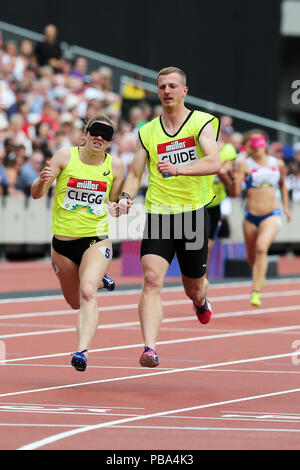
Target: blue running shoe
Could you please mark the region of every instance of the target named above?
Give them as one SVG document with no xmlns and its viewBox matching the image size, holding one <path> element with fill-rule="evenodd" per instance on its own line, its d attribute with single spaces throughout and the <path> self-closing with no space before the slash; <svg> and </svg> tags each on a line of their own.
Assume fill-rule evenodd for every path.
<svg viewBox="0 0 300 470">
<path fill-rule="evenodd" d="M 79 352 L 77 352 L 73 353 L 73 358 L 72 356 L 71 364 L 77 371 L 81 371 L 81 372 L 85 371 L 85 370 L 87 366 L 87 358 L 85 354 L 83 353 L 87 352 L 87 349 L 84 350 Z"/>
<path fill-rule="evenodd" d="M 103 283 L 103 287 L 107 289 L 109 291 L 113 291 L 115 288 L 115 281 L 107 275 L 105 275 L 102 281 Z"/>
<path fill-rule="evenodd" d="M 139 361 L 141 366 L 146 367 L 154 367 L 158 366 L 160 362 L 155 350 L 146 346 L 145 345 L 143 354 L 141 356 Z"/>
</svg>

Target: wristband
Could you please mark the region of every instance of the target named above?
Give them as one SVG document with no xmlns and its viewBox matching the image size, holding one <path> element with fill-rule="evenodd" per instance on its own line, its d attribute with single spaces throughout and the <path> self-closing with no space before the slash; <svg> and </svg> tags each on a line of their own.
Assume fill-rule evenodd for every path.
<svg viewBox="0 0 300 470">
<path fill-rule="evenodd" d="M 120 196 L 118 201 L 122 200 L 123 199 L 131 199 L 129 194 L 125 192 L 123 192 Z"/>
<path fill-rule="evenodd" d="M 178 176 L 178 167 L 176 165 L 176 176 Z"/>
</svg>

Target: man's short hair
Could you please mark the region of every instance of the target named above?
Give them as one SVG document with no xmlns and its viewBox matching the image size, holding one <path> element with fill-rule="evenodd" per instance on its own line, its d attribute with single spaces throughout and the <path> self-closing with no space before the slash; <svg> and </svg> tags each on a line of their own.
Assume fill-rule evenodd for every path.
<svg viewBox="0 0 300 470">
<path fill-rule="evenodd" d="M 177 67 L 171 66 L 161 69 L 158 73 L 157 78 L 157 83 L 158 81 L 159 76 L 164 75 L 168 75 L 175 72 L 176 73 L 178 73 L 181 77 L 183 81 L 184 86 L 186 86 L 186 75 L 184 71 Z"/>
</svg>

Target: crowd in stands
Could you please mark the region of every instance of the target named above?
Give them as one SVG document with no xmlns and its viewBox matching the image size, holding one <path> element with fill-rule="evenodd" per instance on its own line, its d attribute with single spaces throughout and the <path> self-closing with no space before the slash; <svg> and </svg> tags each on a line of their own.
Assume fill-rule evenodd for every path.
<svg viewBox="0 0 300 470">
<path fill-rule="evenodd" d="M 80 145 L 82 130 L 86 121 L 98 114 L 105 114 L 113 120 L 116 130 L 115 137 L 109 153 L 122 159 L 127 172 L 133 157 L 138 129 L 146 122 L 161 113 L 161 106 L 147 99 L 147 92 L 129 83 L 124 89 L 121 95 L 113 90 L 113 70 L 106 66 L 102 66 L 95 70 L 90 70 L 88 60 L 82 56 L 78 56 L 72 61 L 64 57 L 57 36 L 57 28 L 53 25 L 46 25 L 44 40 L 36 44 L 26 38 L 19 43 L 13 40 L 3 41 L 0 34 L 0 194 L 19 195 L 30 194 L 30 188 L 46 161 L 60 148 Z M 271 142 L 270 153 L 286 161 L 288 168 L 287 184 L 291 199 L 296 202 L 300 202 L 300 141 L 287 153 L 281 142 Z M 234 130 L 232 119 L 224 115 L 221 120 L 221 139 L 234 145 L 241 159 L 243 155 L 244 134 Z M 141 186 L 145 189 L 147 185 L 147 174 Z"/>
</svg>

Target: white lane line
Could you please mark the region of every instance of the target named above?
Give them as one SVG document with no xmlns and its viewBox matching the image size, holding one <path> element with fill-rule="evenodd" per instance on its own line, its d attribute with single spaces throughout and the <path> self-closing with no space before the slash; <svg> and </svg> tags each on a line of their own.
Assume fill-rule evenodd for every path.
<svg viewBox="0 0 300 470">
<path fill-rule="evenodd" d="M 30 443 L 21 447 L 16 450 L 34 450 L 48 445 L 63 439 L 86 432 L 93 431 L 103 428 L 111 427 L 111 426 L 124 424 L 130 422 L 166 416 L 171 414 L 210 408 L 228 404 L 237 403 L 271 397 L 300 392 L 300 387 L 295 389 L 283 390 L 281 391 L 245 397 L 218 402 L 171 410 L 155 413 L 148 414 L 136 417 L 127 418 L 88 426 L 67 431 Z"/>
<path fill-rule="evenodd" d="M 4 320 L 12 319 L 29 318 L 50 316 L 71 315 L 78 315 L 78 310 L 64 309 L 66 310 L 55 310 L 43 312 L 24 313 L 1 315 L 0 313 L 0 321 Z M 114 311 L 137 309 L 138 305 L 136 302 L 131 304 L 124 304 L 108 306 L 103 306 L 99 307 L 99 312 Z M 210 300 L 212 303 L 228 301 L 232 302 L 233 301 L 244 300 L 249 299 L 249 294 L 243 294 L 239 295 L 235 295 L 214 297 L 210 297 Z M 273 293 L 272 292 L 263 294 L 261 297 L 269 298 L 286 297 L 300 296 L 300 290 L 291 290 L 289 291 Z M 191 299 L 178 299 L 176 300 L 161 301 L 163 306 L 191 305 Z"/>
<path fill-rule="evenodd" d="M 35 302 L 54 300 L 64 300 L 64 297 L 61 295 L 42 295 L 40 296 L 28 297 L 28 296 L 13 298 L 4 298 L 0 299 L 0 304 L 12 303 Z M 230 281 L 216 284 L 212 283 L 209 285 L 211 290 L 217 289 L 215 290 L 226 288 L 238 288 L 251 285 L 253 281 L 245 280 L 246 281 L 235 282 L 237 281 L 231 282 Z M 139 294 L 141 291 L 140 287 L 139 289 L 130 289 L 118 290 L 111 292 L 104 291 L 98 294 L 99 297 L 104 296 L 118 296 Z M 298 278 L 286 278 L 278 280 L 267 280 L 268 285 L 283 285 L 293 283 L 297 284 L 300 283 L 300 277 Z M 178 292 L 183 291 L 182 285 L 178 286 L 167 286 L 162 289 L 162 292 Z M 178 282 L 181 283 L 180 279 Z"/>
<path fill-rule="evenodd" d="M 275 307 L 270 307 L 258 309 L 254 309 L 235 312 L 226 312 L 214 315 L 213 318 L 230 318 L 243 316 L 250 315 L 255 315 L 272 313 L 281 312 L 300 311 L 300 305 L 293 305 L 295 306 Z M 13 333 L 2 335 L 0 335 L 0 340 L 12 338 L 45 335 L 63 333 L 67 333 L 76 331 L 76 327 L 71 327 L 67 328 L 63 328 L 47 330 L 40 330 L 27 332 L 17 333 Z M 126 328 L 131 327 L 135 327 L 140 325 L 139 321 L 135 321 L 131 322 L 112 323 L 108 324 L 100 325 L 96 329 Z M 165 318 L 162 321 L 162 323 L 172 323 L 190 321 L 196 321 L 195 315 L 188 316 Z M 1 359 L 0 362 L 1 365 Z"/>
<path fill-rule="evenodd" d="M 293 429 L 271 428 L 241 428 L 231 427 L 233 428 L 225 427 L 227 428 L 219 427 L 199 427 L 177 426 L 143 426 L 127 425 L 129 426 L 121 425 L 110 426 L 112 427 L 120 429 L 138 429 L 161 430 L 180 430 L 185 431 L 189 430 L 194 431 L 226 431 L 237 432 L 241 431 L 252 432 L 268 432 L 291 433 L 300 433 L 300 429 Z M 27 423 L 0 423 L 0 427 L 18 427 L 57 428 L 82 428 L 88 426 L 83 424 L 82 425 L 70 424 L 49 424 Z"/>
<path fill-rule="evenodd" d="M 137 375 L 117 377 L 92 381 L 68 384 L 57 386 L 34 389 L 25 390 L 16 392 L 12 392 L 0 394 L 0 398 L 5 397 L 22 395 L 34 393 L 38 393 L 53 390 L 66 389 L 75 387 L 80 386 L 91 385 L 103 383 L 122 381 L 126 380 L 137 379 L 154 376 L 185 372 L 196 371 L 203 369 L 207 369 L 226 366 L 257 362 L 264 360 L 273 360 L 279 358 L 296 356 L 294 355 L 298 354 L 294 352 L 292 353 L 288 353 L 265 356 L 245 359 L 211 364 L 199 366 L 195 366 L 186 368 L 177 368 L 170 370 L 159 371 L 142 373 Z"/>
<path fill-rule="evenodd" d="M 220 339 L 254 335 L 259 334 L 278 333 L 278 332 L 300 330 L 300 325 L 290 325 L 290 326 L 270 328 L 266 329 L 256 330 L 239 331 L 235 332 L 201 336 L 189 338 L 174 339 L 162 341 L 158 341 L 156 345 L 164 345 L 198 341 L 203 341 L 215 339 Z M 0 360 L 0 365 L 13 362 L 19 362 L 40 359 L 44 358 L 63 357 L 70 356 L 70 353 L 56 353 L 58 354 L 42 355 L 25 357 L 21 357 L 13 359 Z M 116 346 L 96 349 L 90 349 L 88 353 L 130 349 L 144 347 L 143 343 L 139 343 L 137 344 L 133 344 Z"/>
<path fill-rule="evenodd" d="M 167 430 L 181 430 L 204 431 L 228 431 L 237 432 L 241 431 L 252 432 L 285 432 L 300 433 L 300 429 L 293 429 L 271 428 L 252 428 L 220 427 L 211 427 L 205 426 L 207 427 L 179 426 L 130 426 L 132 425 L 124 426 L 120 425 L 120 426 L 116 425 L 111 427 L 123 429 L 151 429 L 156 430 L 154 429 Z"/>
</svg>

